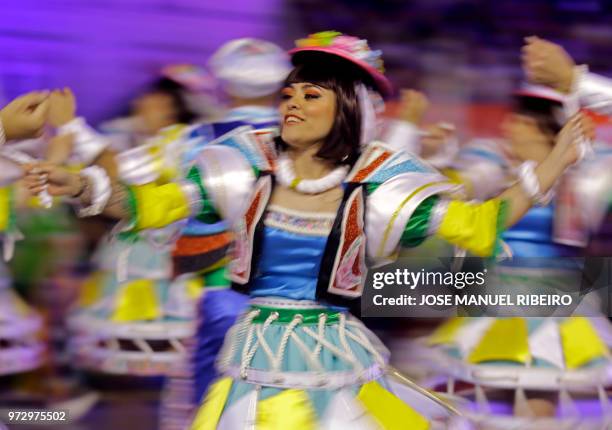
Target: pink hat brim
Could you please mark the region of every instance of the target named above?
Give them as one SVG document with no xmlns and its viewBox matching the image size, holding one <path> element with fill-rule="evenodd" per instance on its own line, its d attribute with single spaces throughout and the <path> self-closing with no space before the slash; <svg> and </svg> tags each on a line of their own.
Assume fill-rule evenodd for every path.
<svg viewBox="0 0 612 430">
<path fill-rule="evenodd" d="M 309 51 L 314 52 L 320 52 L 340 57 L 354 64 L 366 72 L 373 80 L 377 90 L 384 96 L 386 97 L 391 95 L 393 91 L 393 87 L 390 81 L 379 71 L 374 67 L 365 62 L 358 59 L 354 58 L 345 52 L 331 47 L 304 47 L 300 48 L 295 48 L 287 52 L 293 57 L 295 54 Z"/>
</svg>

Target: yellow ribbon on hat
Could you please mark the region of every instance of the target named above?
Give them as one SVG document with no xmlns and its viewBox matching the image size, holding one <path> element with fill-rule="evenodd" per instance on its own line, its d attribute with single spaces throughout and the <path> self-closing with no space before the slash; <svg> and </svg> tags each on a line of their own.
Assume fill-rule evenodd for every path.
<svg viewBox="0 0 612 430">
<path fill-rule="evenodd" d="M 428 337 L 427 341 L 428 345 L 445 345 L 453 343 L 459 330 L 464 324 L 467 319 L 459 317 L 455 317 L 449 319 L 441 325 Z"/>
<path fill-rule="evenodd" d="M 199 409 L 191 426 L 191 430 L 214 430 L 217 426 L 226 403 L 232 386 L 232 378 L 228 377 L 225 377 L 220 379 L 210 387 L 203 404 Z"/>
<path fill-rule="evenodd" d="M 568 369 L 576 369 L 590 362 L 595 359 L 609 356 L 609 350 L 589 320 L 584 317 L 570 317 L 560 324 L 560 331 L 561 339 L 566 365 Z"/>
<path fill-rule="evenodd" d="M 117 322 L 126 322 L 140 320 L 150 320 L 159 318 L 161 315 L 154 281 L 147 279 L 138 279 L 140 280 L 131 281 L 121 286 L 118 295 L 114 311 L 110 320 Z"/>
<path fill-rule="evenodd" d="M 284 430 L 288 429 L 315 430 L 317 427 L 317 421 L 316 414 L 307 393 L 303 390 L 291 389 L 287 389 L 278 394 L 261 401 L 257 405 L 257 415 L 255 428 L 258 430 Z"/>
<path fill-rule="evenodd" d="M 388 430 L 402 429 L 421 430 L 426 430 L 430 428 L 429 421 L 395 395 L 388 391 L 375 381 L 371 381 L 363 385 L 360 390 L 357 397 L 371 416 L 378 422 L 383 429 Z"/>
<path fill-rule="evenodd" d="M 494 321 L 467 358 L 470 363 L 479 363 L 488 361 L 507 360 L 526 364 L 531 361 L 531 357 L 528 339 L 528 327 L 524 318 L 516 317 L 512 318 L 502 318 Z"/>
</svg>

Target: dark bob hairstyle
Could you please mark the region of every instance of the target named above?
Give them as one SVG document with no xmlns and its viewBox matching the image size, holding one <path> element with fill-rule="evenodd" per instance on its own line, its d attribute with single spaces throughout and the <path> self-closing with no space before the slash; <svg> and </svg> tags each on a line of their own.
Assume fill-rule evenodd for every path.
<svg viewBox="0 0 612 430">
<path fill-rule="evenodd" d="M 336 117 L 331 130 L 317 154 L 319 158 L 329 161 L 336 165 L 347 164 L 352 166 L 357 160 L 360 154 L 360 144 L 362 124 L 361 112 L 357 95 L 355 89 L 356 84 L 362 83 L 371 86 L 367 75 L 349 62 L 333 55 L 317 52 L 303 52 L 294 57 L 295 68 L 291 72 L 285 81 L 284 86 L 305 82 L 313 83 L 334 92 L 336 96 Z M 277 141 L 278 148 L 283 151 L 288 145 L 279 137 Z"/>
<path fill-rule="evenodd" d="M 183 86 L 175 81 L 168 78 L 160 78 L 150 89 L 147 93 L 157 93 L 166 95 L 172 100 L 176 114 L 176 119 L 177 123 L 187 124 L 192 122 L 196 117 L 195 113 L 189 107 L 184 95 L 185 89 Z"/>
<path fill-rule="evenodd" d="M 553 137 L 558 134 L 562 127 L 560 119 L 563 107 L 561 103 L 556 101 L 537 97 L 533 97 L 522 95 L 514 95 L 512 109 L 515 113 L 533 118 L 535 120 L 540 131 L 549 136 Z"/>
</svg>

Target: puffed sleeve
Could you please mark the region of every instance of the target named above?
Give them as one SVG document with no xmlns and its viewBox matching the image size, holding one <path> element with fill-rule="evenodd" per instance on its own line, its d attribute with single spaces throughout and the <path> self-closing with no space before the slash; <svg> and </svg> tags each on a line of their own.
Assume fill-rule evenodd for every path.
<svg viewBox="0 0 612 430">
<path fill-rule="evenodd" d="M 612 114 L 612 79 L 588 72 L 586 69 L 578 69 L 574 90 L 579 100 L 581 106 L 604 115 L 608 115 Z"/>
</svg>

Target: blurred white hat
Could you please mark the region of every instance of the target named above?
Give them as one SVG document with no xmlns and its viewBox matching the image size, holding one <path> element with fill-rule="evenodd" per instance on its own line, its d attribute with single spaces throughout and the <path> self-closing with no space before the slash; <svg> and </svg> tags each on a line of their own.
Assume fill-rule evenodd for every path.
<svg viewBox="0 0 612 430">
<path fill-rule="evenodd" d="M 565 95 L 549 87 L 541 85 L 526 83 L 522 83 L 519 89 L 513 92 L 514 96 L 521 97 L 526 97 L 530 98 L 547 100 L 554 103 L 563 104 L 566 99 Z"/>
<path fill-rule="evenodd" d="M 266 41 L 250 38 L 241 38 L 226 43 L 214 53 L 209 62 L 210 69 L 221 85 L 224 91 L 232 96 L 244 98 L 256 98 L 272 94 L 279 89 L 291 69 L 288 55 L 281 48 L 274 44 Z"/>
</svg>

